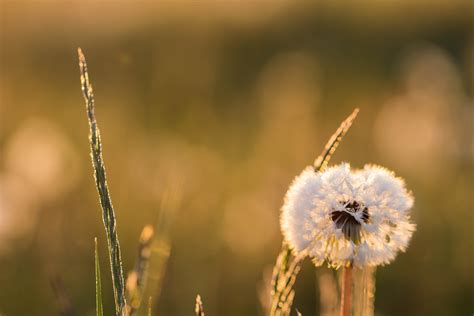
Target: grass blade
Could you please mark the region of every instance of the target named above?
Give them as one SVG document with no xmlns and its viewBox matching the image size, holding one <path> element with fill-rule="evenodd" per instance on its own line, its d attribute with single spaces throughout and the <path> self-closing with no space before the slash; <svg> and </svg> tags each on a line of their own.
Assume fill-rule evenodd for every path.
<svg viewBox="0 0 474 316">
<path fill-rule="evenodd" d="M 304 256 L 299 256 L 295 257 L 292 253 L 290 248 L 283 242 L 282 247 L 273 270 L 272 281 L 271 303 L 270 316 L 290 315 L 294 294 L 293 286 L 300 268 L 300 264 Z M 341 124 L 334 134 L 330 138 L 320 156 L 314 161 L 314 168 L 316 172 L 324 170 L 327 166 L 331 158 L 342 139 L 350 128 L 360 109 L 356 108 Z"/>
<path fill-rule="evenodd" d="M 203 305 L 200 295 L 197 295 L 196 300 L 195 310 L 196 316 L 205 316 L 204 312 Z"/>
<path fill-rule="evenodd" d="M 171 251 L 170 232 L 171 227 L 175 214 L 181 205 L 182 197 L 182 182 L 179 178 L 168 184 L 161 197 L 160 206 L 157 210 L 154 228 L 154 237 L 150 247 L 151 255 L 148 265 L 147 282 L 141 297 L 153 297 L 154 306 L 157 306 L 160 296 L 163 282 L 163 278 Z M 138 315 L 146 316 L 146 308 L 142 305 L 139 310 Z"/>
<path fill-rule="evenodd" d="M 350 128 L 358 114 L 359 110 L 357 107 L 341 124 L 334 134 L 331 137 L 327 143 L 323 151 L 320 156 L 316 159 L 314 163 L 314 167 L 315 171 L 320 171 L 324 170 L 327 166 L 331 158 L 338 146 L 342 139 Z"/>
<path fill-rule="evenodd" d="M 148 268 L 151 254 L 151 247 L 154 237 L 154 228 L 150 225 L 146 225 L 141 232 L 139 243 L 137 260 L 134 269 L 129 272 L 126 283 L 127 297 L 129 305 L 129 312 L 131 316 L 136 316 L 141 305 L 148 272 Z"/>
<path fill-rule="evenodd" d="M 339 313 L 339 285 L 337 273 L 334 269 L 326 267 L 321 267 L 316 270 L 316 277 L 318 285 L 319 291 L 319 296 L 320 316 L 337 316 Z"/>
<path fill-rule="evenodd" d="M 54 275 L 50 277 L 50 283 L 58 305 L 59 311 L 58 311 L 60 316 L 74 316 L 75 314 L 72 305 L 70 297 L 67 292 L 65 285 L 62 278 L 58 275 Z"/>
<path fill-rule="evenodd" d="M 111 270 L 114 294 L 116 313 L 117 316 L 123 316 L 127 315 L 124 281 L 120 247 L 117 232 L 115 214 L 107 185 L 105 167 L 102 155 L 102 146 L 99 128 L 98 128 L 95 116 L 95 104 L 92 86 L 90 83 L 86 61 L 81 49 L 79 47 L 78 52 L 82 91 L 86 104 L 87 113 L 90 129 L 90 133 L 89 138 L 91 150 L 91 155 L 94 171 L 95 181 L 99 196 L 102 209 L 102 216 L 106 232 Z"/>
<path fill-rule="evenodd" d="M 152 316 L 152 299 L 151 295 L 148 299 L 147 315 L 148 316 Z"/>
<path fill-rule="evenodd" d="M 100 266 L 98 252 L 97 238 L 94 239 L 95 245 L 95 282 L 96 288 L 95 286 L 96 294 L 96 315 L 99 316 L 103 316 L 102 292 L 101 285 Z"/>
<path fill-rule="evenodd" d="M 288 246 L 284 243 L 280 252 L 273 270 L 272 281 L 271 287 L 272 291 L 271 295 L 272 299 L 270 310 L 270 315 L 290 315 L 293 301 L 295 293 L 293 289 L 293 286 L 296 280 L 296 277 L 300 269 L 300 263 L 304 256 L 302 255 L 295 257 L 292 253 Z"/>
</svg>

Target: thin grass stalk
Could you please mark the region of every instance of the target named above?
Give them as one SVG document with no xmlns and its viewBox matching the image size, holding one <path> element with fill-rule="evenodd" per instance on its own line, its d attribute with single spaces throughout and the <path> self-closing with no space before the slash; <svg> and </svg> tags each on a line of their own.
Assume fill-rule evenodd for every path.
<svg viewBox="0 0 474 316">
<path fill-rule="evenodd" d="M 101 279 L 100 270 L 100 265 L 98 251 L 98 245 L 97 238 L 94 238 L 95 252 L 95 281 L 96 303 L 96 315 L 99 316 L 103 316 L 103 312 L 102 293 Z"/>
<path fill-rule="evenodd" d="M 282 247 L 273 270 L 272 281 L 271 303 L 270 316 L 289 315 L 291 311 L 292 301 L 294 294 L 293 285 L 300 268 L 300 264 L 303 257 L 295 257 L 292 253 L 290 248 L 283 242 Z M 360 109 L 356 108 L 341 124 L 334 134 L 330 138 L 320 156 L 314 161 L 314 170 L 317 172 L 324 170 L 327 166 L 332 156 L 345 135 L 350 128 Z M 284 286 L 279 285 L 284 284 Z"/>
<path fill-rule="evenodd" d="M 106 173 L 102 155 L 102 146 L 99 128 L 98 128 L 95 115 L 95 104 L 92 86 L 89 80 L 88 70 L 84 54 L 79 47 L 78 52 L 81 80 L 81 86 L 86 105 L 87 113 L 90 129 L 90 133 L 89 138 L 91 150 L 91 155 L 94 171 L 94 175 L 102 209 L 102 216 L 105 228 L 108 246 L 114 294 L 115 306 L 117 316 L 127 316 L 127 305 L 125 295 L 125 290 L 120 248 L 116 225 L 116 219 L 106 179 Z"/>
<path fill-rule="evenodd" d="M 151 316 L 152 314 L 152 298 L 151 295 L 148 299 L 147 315 L 147 316 Z"/>
<path fill-rule="evenodd" d="M 144 287 L 143 297 L 152 297 L 155 305 L 157 305 L 160 296 L 165 270 L 171 251 L 171 245 L 169 236 L 171 225 L 173 221 L 175 213 L 180 206 L 182 198 L 181 182 L 179 179 L 170 183 L 162 194 L 160 206 L 157 210 L 154 228 L 155 234 L 151 246 L 151 256 L 149 260 L 148 271 L 148 276 L 145 288 Z M 147 312 L 145 307 L 141 306 L 137 314 L 145 316 Z"/>
<path fill-rule="evenodd" d="M 274 271 L 272 278 L 272 303 L 270 307 L 270 315 L 289 315 L 291 311 L 291 307 L 294 299 L 294 293 L 293 286 L 300 268 L 299 262 L 304 258 L 301 256 L 294 257 L 286 244 L 285 245 L 285 251 L 280 252 Z M 278 274 L 274 272 L 278 270 Z"/>
<path fill-rule="evenodd" d="M 195 310 L 196 316 L 205 316 L 204 312 L 203 305 L 200 295 L 197 295 L 196 299 Z"/>
<path fill-rule="evenodd" d="M 137 259 L 133 270 L 129 272 L 126 283 L 127 299 L 129 306 L 129 314 L 133 316 L 137 315 L 139 309 L 142 301 L 148 273 L 148 269 L 151 253 L 152 252 L 151 247 L 154 236 L 154 228 L 150 225 L 146 225 L 143 229 L 140 236 Z"/>
<path fill-rule="evenodd" d="M 58 275 L 50 277 L 50 283 L 58 305 L 59 311 L 59 316 L 73 316 L 75 315 L 71 301 L 70 297 L 67 292 L 62 278 Z"/>
</svg>

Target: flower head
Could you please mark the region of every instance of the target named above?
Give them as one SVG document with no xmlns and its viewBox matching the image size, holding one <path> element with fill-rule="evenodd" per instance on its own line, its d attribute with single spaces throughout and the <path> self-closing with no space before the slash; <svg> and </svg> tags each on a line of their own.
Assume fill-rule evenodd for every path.
<svg viewBox="0 0 474 316">
<path fill-rule="evenodd" d="M 352 264 L 359 267 L 382 265 L 391 262 L 399 251 L 405 251 L 416 226 L 410 222 L 409 211 L 413 204 L 413 198 L 406 188 L 403 180 L 394 176 L 393 172 L 379 166 L 367 165 L 362 170 L 351 170 L 349 164 L 344 163 L 327 169 L 323 172 L 315 172 L 312 167 L 308 167 L 294 180 L 286 194 L 281 216 L 281 229 L 288 244 L 298 253 L 305 251 L 312 257 L 315 265 L 321 265 L 326 259 L 331 266 L 336 267 Z"/>
</svg>

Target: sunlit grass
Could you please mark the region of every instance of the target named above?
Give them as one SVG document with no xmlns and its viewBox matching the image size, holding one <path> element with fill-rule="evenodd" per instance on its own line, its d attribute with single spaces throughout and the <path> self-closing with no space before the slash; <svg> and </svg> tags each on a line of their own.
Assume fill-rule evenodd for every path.
<svg viewBox="0 0 474 316">
<path fill-rule="evenodd" d="M 299 256 L 295 257 L 292 253 L 290 248 L 284 242 L 281 250 L 273 270 L 270 315 L 280 315 L 285 316 L 290 315 L 293 301 L 295 294 L 293 288 L 297 275 L 300 269 L 300 264 L 304 256 Z M 316 172 L 324 170 L 327 166 L 332 156 L 345 135 L 350 128 L 360 109 L 356 108 L 341 124 L 334 134 L 330 138 L 320 156 L 314 161 L 314 168 Z"/>
<path fill-rule="evenodd" d="M 99 256 L 98 251 L 97 238 L 94 239 L 95 253 L 95 283 L 96 287 L 95 291 L 96 295 L 96 315 L 99 316 L 103 316 L 103 312 L 102 291 L 101 278 L 100 271 L 100 267 Z"/>
<path fill-rule="evenodd" d="M 121 253 L 116 224 L 116 218 L 107 184 L 105 168 L 102 155 L 102 146 L 100 134 L 95 115 L 95 101 L 92 86 L 89 80 L 88 70 L 84 54 L 80 48 L 78 50 L 80 71 L 81 75 L 81 86 L 84 98 L 86 102 L 87 115 L 90 128 L 90 134 L 89 139 L 90 141 L 91 155 L 94 171 L 94 175 L 101 205 L 103 211 L 102 216 L 106 232 L 113 284 L 116 314 L 118 316 L 127 316 L 127 304 L 125 294 L 125 289 Z"/>
</svg>

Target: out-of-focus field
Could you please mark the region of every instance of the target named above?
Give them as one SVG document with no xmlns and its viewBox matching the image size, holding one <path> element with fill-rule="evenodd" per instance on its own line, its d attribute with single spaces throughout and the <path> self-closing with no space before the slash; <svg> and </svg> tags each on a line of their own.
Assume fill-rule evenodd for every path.
<svg viewBox="0 0 474 316">
<path fill-rule="evenodd" d="M 106 314 L 111 314 L 113 301 L 100 209 L 92 175 L 87 137 L 88 127 L 79 81 L 76 48 L 80 45 L 86 54 L 96 95 L 97 116 L 101 128 L 109 183 L 116 211 L 125 270 L 132 269 L 141 228 L 154 221 L 168 191 L 178 192 L 181 201 L 173 212 L 163 210 L 170 221 L 171 254 L 156 310 L 159 315 L 192 315 L 196 293 L 202 295 L 207 315 L 261 315 L 258 293 L 265 273 L 272 265 L 280 248 L 279 211 L 285 190 L 294 176 L 315 159 L 337 124 L 357 106 L 362 112 L 335 155 L 333 162 L 348 161 L 358 168 L 367 163 L 383 164 L 405 178 L 416 198 L 413 217 L 418 227 L 408 251 L 389 266 L 377 269 L 376 310 L 377 315 L 470 315 L 474 311 L 473 292 L 473 92 L 474 59 L 473 10 L 471 1 L 311 1 L 224 1 L 4 1 L 0 2 L 1 49 L 0 54 L 0 315 L 55 315 L 58 307 L 50 283 L 60 277 L 78 315 L 95 315 L 93 236 L 99 237 Z M 319 309 L 315 272 L 308 259 L 296 283 L 295 307 L 305 315 L 316 315 Z"/>
</svg>

